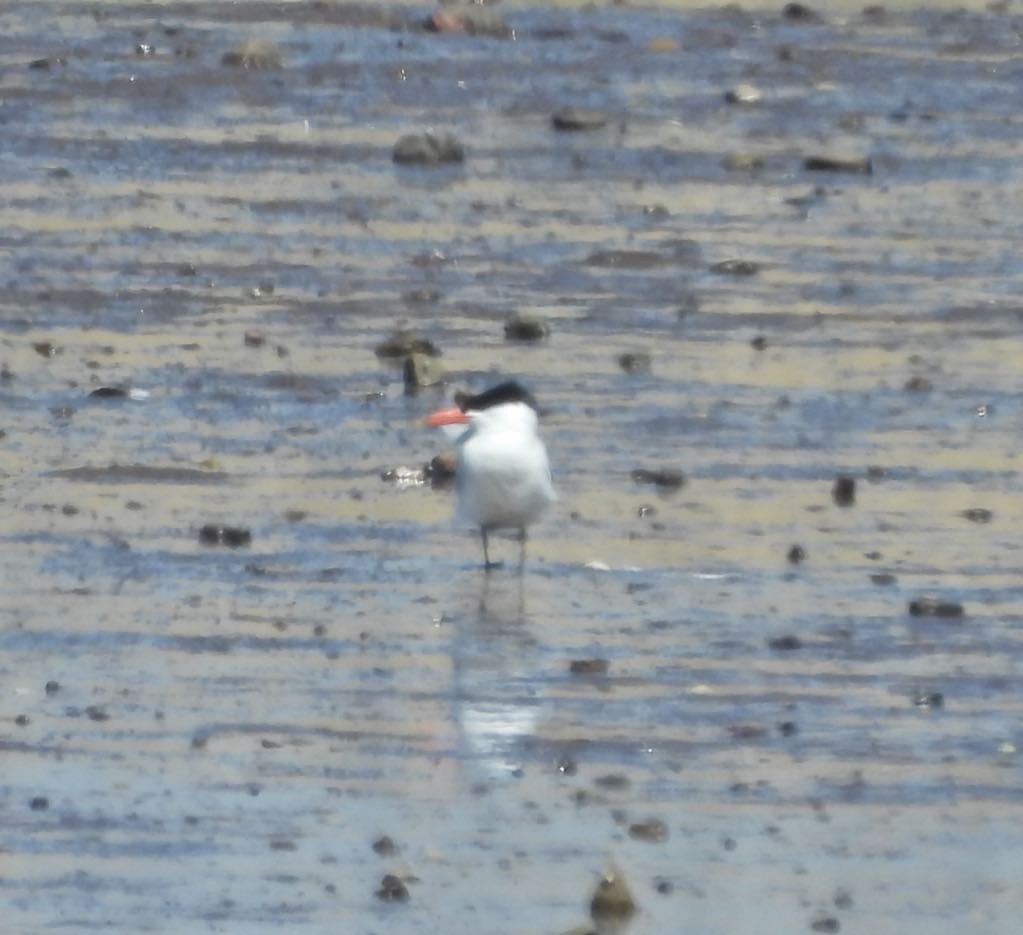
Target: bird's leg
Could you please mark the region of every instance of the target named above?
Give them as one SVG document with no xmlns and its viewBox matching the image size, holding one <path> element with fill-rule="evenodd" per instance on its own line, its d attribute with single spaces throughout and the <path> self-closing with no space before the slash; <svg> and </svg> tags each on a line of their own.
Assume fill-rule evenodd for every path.
<svg viewBox="0 0 1023 935">
<path fill-rule="evenodd" d="M 518 536 L 520 544 L 520 551 L 519 572 L 522 573 L 524 569 L 526 556 L 526 546 L 527 536 L 525 527 L 520 527 Z"/>
<path fill-rule="evenodd" d="M 481 526 L 481 535 L 485 560 L 484 565 L 484 570 L 488 572 L 495 568 L 500 567 L 501 563 L 499 562 L 492 563 L 489 559 L 488 544 L 488 538 L 489 528 L 486 526 Z"/>
</svg>

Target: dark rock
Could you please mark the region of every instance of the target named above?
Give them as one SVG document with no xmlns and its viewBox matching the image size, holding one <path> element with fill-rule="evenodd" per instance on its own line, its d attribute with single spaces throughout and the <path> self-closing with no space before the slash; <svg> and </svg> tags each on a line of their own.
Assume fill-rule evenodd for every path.
<svg viewBox="0 0 1023 935">
<path fill-rule="evenodd" d="M 798 727 L 796 723 L 791 721 L 786 721 L 777 725 L 777 728 L 780 734 L 784 737 L 790 737 L 798 733 Z"/>
<path fill-rule="evenodd" d="M 655 882 L 655 888 L 656 892 L 662 895 L 670 895 L 674 892 L 675 888 L 674 884 L 671 881 L 662 879 Z"/>
<path fill-rule="evenodd" d="M 446 375 L 446 370 L 442 364 L 430 355 L 420 352 L 414 352 L 405 358 L 403 366 L 403 382 L 406 395 L 415 395 L 422 388 L 438 385 L 444 382 Z"/>
<path fill-rule="evenodd" d="M 28 67 L 34 70 L 48 70 L 54 65 L 67 65 L 67 59 L 62 57 L 56 57 L 52 58 L 42 58 L 30 61 Z"/>
<path fill-rule="evenodd" d="M 645 351 L 632 351 L 627 353 L 618 355 L 618 366 L 627 373 L 649 373 L 652 361 L 650 355 Z"/>
<path fill-rule="evenodd" d="M 644 822 L 630 824 L 628 831 L 629 835 L 632 839 L 653 843 L 660 843 L 668 839 L 668 829 L 664 822 L 657 819 L 652 819 Z"/>
<path fill-rule="evenodd" d="M 242 527 L 236 527 L 210 523 L 202 526 L 199 532 L 199 539 L 202 544 L 214 546 L 221 545 L 234 548 L 247 546 L 251 543 L 252 535 L 250 530 Z"/>
<path fill-rule="evenodd" d="M 605 249 L 593 252 L 585 259 L 585 265 L 606 268 L 640 270 L 647 269 L 662 265 L 667 261 L 661 253 L 651 250 L 617 249 Z"/>
<path fill-rule="evenodd" d="M 635 913 L 637 907 L 630 888 L 621 872 L 617 870 L 606 872 L 599 882 L 590 904 L 591 915 L 595 920 L 608 917 L 621 918 L 629 917 Z"/>
<path fill-rule="evenodd" d="M 832 916 L 821 916 L 812 921 L 810 927 L 812 931 L 822 933 L 835 933 L 839 932 L 841 927 L 838 919 Z"/>
<path fill-rule="evenodd" d="M 90 398 L 109 399 L 122 399 L 127 398 L 129 394 L 127 388 L 116 386 L 103 386 L 93 390 L 88 394 Z"/>
<path fill-rule="evenodd" d="M 628 777 L 622 774 L 616 773 L 605 774 L 594 779 L 594 784 L 600 788 L 610 790 L 623 790 L 628 788 L 630 784 Z"/>
<path fill-rule="evenodd" d="M 440 350 L 430 341 L 419 337 L 412 332 L 404 329 L 398 329 L 389 338 L 379 344 L 375 349 L 375 353 L 378 357 L 387 358 L 395 358 L 406 357 L 415 353 L 425 354 L 431 356 L 440 356 Z"/>
<path fill-rule="evenodd" d="M 605 659 L 593 658 L 595 659 L 589 659 L 571 660 L 569 669 L 571 673 L 577 675 L 592 675 L 607 676 L 609 669 L 609 661 Z"/>
<path fill-rule="evenodd" d="M 221 59 L 221 63 L 226 66 L 255 70 L 269 70 L 280 69 L 283 65 L 283 57 L 278 47 L 272 43 L 260 40 L 246 40 L 224 54 Z"/>
<path fill-rule="evenodd" d="M 387 874 L 382 878 L 380 887 L 376 892 L 377 898 L 388 902 L 406 902 L 409 898 L 409 892 L 404 882 L 401 878 L 393 874 Z"/>
<path fill-rule="evenodd" d="M 28 716 L 24 714 L 18 714 L 14 719 L 14 723 L 18 726 L 22 727 L 26 726 L 31 722 Z"/>
<path fill-rule="evenodd" d="M 603 128 L 608 122 L 609 116 L 604 111 L 567 106 L 555 112 L 551 117 L 551 121 L 554 128 L 561 131 L 585 131 Z"/>
<path fill-rule="evenodd" d="M 61 688 L 60 683 L 54 680 L 46 681 L 45 688 L 44 688 L 46 695 L 51 697 L 59 692 Z"/>
<path fill-rule="evenodd" d="M 454 482 L 457 468 L 457 455 L 452 452 L 446 452 L 435 456 L 424 469 L 424 476 L 434 488 L 442 488 Z"/>
<path fill-rule="evenodd" d="M 373 842 L 372 848 L 378 855 L 385 856 L 392 856 L 397 850 L 393 840 L 385 834 Z"/>
<path fill-rule="evenodd" d="M 293 852 L 297 850 L 297 845 L 293 840 L 280 838 L 276 838 L 271 840 L 269 844 L 271 850 L 276 851 Z"/>
<path fill-rule="evenodd" d="M 993 518 L 993 511 L 982 508 L 971 508 L 963 511 L 961 514 L 964 518 L 974 523 L 983 524 L 989 523 Z"/>
<path fill-rule="evenodd" d="M 854 902 L 851 892 L 847 889 L 843 887 L 839 887 L 835 892 L 833 902 L 836 908 L 843 909 L 847 909 L 851 908 Z"/>
<path fill-rule="evenodd" d="M 756 335 L 750 342 L 752 348 L 758 351 L 766 350 L 768 344 L 766 337 L 762 335 Z"/>
<path fill-rule="evenodd" d="M 788 634 L 779 637 L 775 637 L 767 639 L 767 644 L 770 649 L 778 651 L 792 651 L 802 648 L 802 641 L 795 635 Z"/>
<path fill-rule="evenodd" d="M 43 796 L 36 796 L 31 799 L 29 805 L 30 809 L 34 811 L 43 811 L 49 809 L 49 801 L 47 797 Z"/>
<path fill-rule="evenodd" d="M 917 375 L 910 378 L 904 385 L 905 390 L 911 392 L 930 392 L 933 388 L 932 382 L 926 377 Z"/>
<path fill-rule="evenodd" d="M 800 564 L 805 560 L 806 556 L 805 550 L 801 545 L 795 544 L 788 549 L 787 558 L 788 562 L 792 564 Z"/>
<path fill-rule="evenodd" d="M 767 728 L 761 725 L 753 724 L 738 724 L 728 726 L 726 729 L 732 738 L 738 740 L 757 740 L 762 739 L 767 736 L 768 732 Z"/>
<path fill-rule="evenodd" d="M 872 175 L 872 160 L 868 157 L 844 157 L 812 156 L 804 159 L 803 166 L 806 171 L 813 171 Z"/>
<path fill-rule="evenodd" d="M 32 347 L 36 353 L 43 357 L 50 358 L 56 355 L 59 351 L 58 347 L 53 342 L 47 341 L 40 341 L 38 342 L 33 342 Z"/>
<path fill-rule="evenodd" d="M 943 708 L 944 700 L 942 692 L 929 692 L 917 691 L 913 697 L 913 702 L 915 706 L 925 708 Z"/>
<path fill-rule="evenodd" d="M 109 720 L 109 715 L 103 707 L 96 705 L 92 705 L 85 708 L 85 715 L 94 721 L 101 722 Z"/>
<path fill-rule="evenodd" d="M 456 163 L 463 163 L 465 156 L 464 146 L 451 134 L 427 132 L 422 134 L 411 134 L 401 137 L 395 144 L 392 155 L 394 162 L 403 165 L 432 165 Z"/>
<path fill-rule="evenodd" d="M 909 613 L 913 616 L 948 618 L 958 618 L 964 616 L 964 609 L 962 604 L 956 602 L 940 600 L 929 595 L 911 600 L 908 607 Z"/>
<path fill-rule="evenodd" d="M 818 15 L 815 11 L 803 4 L 798 2 L 790 2 L 783 7 L 782 16 L 786 19 L 796 21 L 815 21 L 819 19 Z"/>
<path fill-rule="evenodd" d="M 60 166 L 52 168 L 48 172 L 48 176 L 54 180 L 63 181 L 70 180 L 73 176 L 72 171 L 66 167 Z"/>
<path fill-rule="evenodd" d="M 245 346 L 254 347 L 260 347 L 264 345 L 266 341 L 266 335 L 262 330 L 256 329 L 249 329 L 244 332 L 244 342 Z"/>
<path fill-rule="evenodd" d="M 504 332 L 506 340 L 525 342 L 536 342 L 546 339 L 550 334 L 550 328 L 542 319 L 536 316 L 516 313 L 504 323 Z"/>
<path fill-rule="evenodd" d="M 855 501 L 855 495 L 856 483 L 855 479 L 849 476 L 839 476 L 835 481 L 832 490 L 832 499 L 836 505 L 844 507 L 851 506 Z"/>
<path fill-rule="evenodd" d="M 665 468 L 653 470 L 641 468 L 637 468 L 631 471 L 631 477 L 636 483 L 651 484 L 666 490 L 677 490 L 685 484 L 686 479 L 684 474 L 679 469 Z"/>
<path fill-rule="evenodd" d="M 892 586 L 898 581 L 895 575 L 888 573 L 874 573 L 869 576 L 870 581 L 877 586 Z"/>
<path fill-rule="evenodd" d="M 740 259 L 730 259 L 716 263 L 711 267 L 711 271 L 720 275 L 739 276 L 750 276 L 755 275 L 760 271 L 760 266 L 756 262 Z"/>
</svg>

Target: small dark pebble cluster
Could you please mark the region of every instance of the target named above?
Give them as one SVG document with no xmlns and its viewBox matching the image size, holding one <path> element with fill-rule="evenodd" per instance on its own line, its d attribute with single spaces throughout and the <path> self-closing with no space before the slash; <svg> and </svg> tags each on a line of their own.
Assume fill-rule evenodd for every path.
<svg viewBox="0 0 1023 935">
<path fill-rule="evenodd" d="M 964 616 L 964 609 L 962 604 L 956 602 L 942 600 L 932 597 L 926 596 L 911 600 L 908 607 L 909 612 L 912 616 L 921 617 L 958 618 Z"/>
<path fill-rule="evenodd" d="M 546 322 L 537 316 L 520 313 L 516 313 L 504 323 L 504 332 L 506 340 L 528 343 L 541 341 L 550 336 L 550 329 Z"/>
<path fill-rule="evenodd" d="M 406 902 L 409 898 L 409 891 L 404 881 L 399 877 L 393 874 L 387 874 L 382 878 L 380 886 L 375 895 L 381 900 L 387 902 Z"/>
<path fill-rule="evenodd" d="M 853 505 L 855 501 L 856 489 L 856 482 L 854 478 L 842 475 L 836 478 L 832 490 L 832 498 L 835 504 L 839 506 L 845 507 Z"/>
<path fill-rule="evenodd" d="M 609 669 L 609 661 L 605 659 L 594 658 L 588 659 L 571 660 L 569 668 L 570 672 L 575 675 L 592 675 L 607 676 Z"/>
<path fill-rule="evenodd" d="M 654 469 L 636 468 L 631 473 L 631 477 L 636 483 L 651 484 L 666 490 L 677 490 L 685 484 L 685 476 L 682 471 L 670 468 Z"/>
<path fill-rule="evenodd" d="M 212 546 L 224 546 L 235 548 L 251 545 L 252 536 L 251 531 L 243 527 L 227 526 L 213 523 L 209 523 L 202 526 L 199 532 L 199 540 L 202 544 Z"/>
<path fill-rule="evenodd" d="M 461 142 L 449 133 L 439 133 L 428 132 L 421 134 L 411 134 L 403 136 L 396 142 L 392 154 L 393 161 L 400 165 L 409 165 L 432 166 L 444 164 L 455 164 L 465 162 L 465 149 Z"/>
</svg>

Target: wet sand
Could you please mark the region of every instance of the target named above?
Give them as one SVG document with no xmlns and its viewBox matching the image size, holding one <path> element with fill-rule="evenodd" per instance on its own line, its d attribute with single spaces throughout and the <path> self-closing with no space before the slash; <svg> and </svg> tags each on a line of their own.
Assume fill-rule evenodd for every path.
<svg viewBox="0 0 1023 935">
<path fill-rule="evenodd" d="M 562 933 L 585 925 L 599 874 L 616 864 L 636 896 L 630 934 L 836 931 L 904 934 L 1016 931 L 1023 841 L 1019 448 L 1021 399 L 1019 17 L 983 10 L 862 14 L 855 5 L 807 22 L 764 11 L 499 5 L 515 38 L 428 34 L 418 26 L 432 9 L 322 3 L 8 4 L 0 14 L 3 141 L 0 423 L 0 663 L 4 758 L 0 875 L 7 931 Z M 452 527 L 452 491 L 382 480 L 395 467 L 420 468 L 445 446 L 420 420 L 458 386 L 480 388 L 506 374 L 521 377 L 540 398 L 561 503 L 533 534 L 527 571 L 481 575 L 474 533 Z M 405 396 L 400 370 L 373 351 L 399 325 L 441 347 L 449 385 Z M 396 167 L 394 141 L 429 128 L 453 133 L 467 148 L 463 165 Z M 257 71 L 223 66 L 221 56 L 247 38 L 275 43 L 284 67 Z M 515 311 L 544 316 L 552 334 L 537 346 L 506 342 L 502 323 Z M 550 114 L 568 104 L 606 111 L 606 128 L 556 133 Z M 250 530 L 243 548 L 202 544 L 199 530 L 212 522 Z M 909 602 L 926 594 L 963 606 L 961 617 L 911 616 Z M 871 173 L 807 171 L 815 155 L 870 160 Z M 634 482 L 633 469 L 683 470 L 676 492 Z M 407 903 L 374 896 L 387 872 L 406 879 Z M 618 355 L 649 352 L 650 373 L 623 373 Z M 728 104 L 724 93 L 745 83 L 758 89 L 759 104 Z M 857 481 L 852 506 L 831 498 L 839 474 Z M 606 660 L 606 675 L 572 674 L 572 660 Z M 132 387 L 139 398 L 90 398 L 100 386 Z M 667 833 L 655 841 L 629 828 L 656 818 Z M 755 264 L 749 276 L 714 268 L 729 259 Z"/>
</svg>

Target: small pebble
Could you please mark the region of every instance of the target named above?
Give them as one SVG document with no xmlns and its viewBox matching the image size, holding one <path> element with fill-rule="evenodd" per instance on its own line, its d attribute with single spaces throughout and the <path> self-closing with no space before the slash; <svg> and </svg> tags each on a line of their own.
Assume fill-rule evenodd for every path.
<svg viewBox="0 0 1023 935">
<path fill-rule="evenodd" d="M 377 898 L 383 901 L 392 902 L 406 902 L 409 898 L 409 892 L 404 882 L 397 876 L 393 874 L 387 874 L 382 878 L 380 886 L 376 893 Z"/>
<path fill-rule="evenodd" d="M 835 481 L 832 490 L 832 499 L 836 505 L 845 507 L 850 506 L 855 502 L 856 480 L 849 476 L 839 476 Z"/>
<path fill-rule="evenodd" d="M 801 545 L 795 544 L 789 548 L 787 555 L 787 559 L 790 564 L 801 564 L 806 558 L 806 551 Z"/>
<path fill-rule="evenodd" d="M 577 675 L 594 675 L 607 676 L 609 669 L 609 661 L 605 659 L 581 659 L 571 661 L 569 668 L 571 673 Z"/>
<path fill-rule="evenodd" d="M 911 600 L 908 607 L 909 613 L 913 616 L 925 617 L 954 618 L 962 617 L 964 613 L 963 605 L 957 602 L 940 600 L 933 597 L 926 596 Z"/>
<path fill-rule="evenodd" d="M 392 856 L 396 851 L 396 847 L 393 840 L 385 834 L 373 842 L 372 848 L 378 855 L 385 856 Z"/>
<path fill-rule="evenodd" d="M 652 819 L 644 822 L 630 824 L 628 831 L 629 836 L 635 840 L 653 843 L 659 843 L 668 839 L 668 829 L 664 822 L 657 819 Z"/>
</svg>

